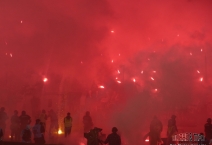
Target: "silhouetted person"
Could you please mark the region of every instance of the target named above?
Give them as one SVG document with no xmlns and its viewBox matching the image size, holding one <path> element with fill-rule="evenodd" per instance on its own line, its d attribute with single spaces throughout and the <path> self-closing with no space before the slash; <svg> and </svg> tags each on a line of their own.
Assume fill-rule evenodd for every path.
<svg viewBox="0 0 212 145">
<path fill-rule="evenodd" d="M 87 140 L 87 145 L 99 145 L 100 142 L 102 145 L 102 142 L 99 138 L 99 133 L 103 130 L 100 128 L 95 127 L 94 129 L 90 130 L 90 132 L 86 133 L 84 133 L 84 136 Z"/>
<path fill-rule="evenodd" d="M 72 127 L 72 120 L 73 122 L 71 115 L 70 117 L 70 113 L 67 113 L 67 115 L 64 119 L 65 132 L 65 136 L 66 138 L 69 134 L 70 135 Z"/>
<path fill-rule="evenodd" d="M 49 112 L 48 117 L 49 115 L 50 121 L 49 133 L 50 137 L 51 135 L 52 130 L 56 130 L 58 133 L 59 127 L 57 114 L 51 109 Z"/>
<path fill-rule="evenodd" d="M 21 131 L 21 136 L 22 142 L 27 143 L 31 143 L 32 132 L 31 131 L 30 125 L 26 125 L 26 128 Z"/>
<path fill-rule="evenodd" d="M 39 119 L 37 119 L 36 122 L 35 126 L 32 128 L 32 132 L 33 132 L 35 144 L 42 145 L 40 144 L 45 144 L 44 134 L 45 130 L 44 126 L 42 125 Z"/>
<path fill-rule="evenodd" d="M 119 135 L 117 133 L 118 129 L 115 127 L 112 128 L 112 133 L 107 136 L 107 138 L 104 143 L 107 144 L 108 143 L 110 145 L 121 145 L 121 139 Z"/>
<path fill-rule="evenodd" d="M 92 119 L 90 115 L 90 113 L 91 112 L 87 111 L 83 118 L 84 132 L 88 132 L 93 128 L 93 124 Z"/>
<path fill-rule="evenodd" d="M 161 134 L 163 127 L 161 122 L 155 115 L 154 117 L 150 124 L 150 128 L 149 137 L 150 145 L 156 145 L 160 142 L 161 142 L 160 134 Z"/>
<path fill-rule="evenodd" d="M 5 108 L 3 107 L 1 107 L 0 112 L 0 128 L 2 129 L 3 133 L 5 133 L 6 125 L 6 121 L 8 118 L 7 113 L 6 115 Z"/>
<path fill-rule="evenodd" d="M 205 136 L 207 142 L 209 142 L 212 138 L 212 126 L 211 121 L 212 121 L 210 117 L 209 119 L 208 117 L 207 122 L 204 126 Z"/>
<path fill-rule="evenodd" d="M 44 126 L 45 128 L 46 126 L 47 115 L 45 110 L 42 110 L 42 112 L 39 117 L 39 118 L 41 122 Z"/>
<path fill-rule="evenodd" d="M 25 129 L 27 125 L 29 125 L 31 122 L 31 117 L 28 115 L 27 115 L 25 111 L 22 111 L 21 115 L 19 116 L 20 120 L 20 125 L 21 123 L 20 128 L 21 130 Z"/>
<path fill-rule="evenodd" d="M 11 133 L 11 140 L 15 139 L 13 140 L 18 141 L 20 140 L 20 119 L 18 115 L 18 111 L 16 110 L 15 109 L 14 114 L 11 118 L 11 127 L 10 125 Z"/>
<path fill-rule="evenodd" d="M 168 124 L 167 139 L 167 143 L 168 145 L 172 143 L 172 135 L 176 134 L 178 131 L 176 124 L 176 117 L 177 116 L 173 115 L 172 115 L 170 120 L 169 118 Z"/>
</svg>

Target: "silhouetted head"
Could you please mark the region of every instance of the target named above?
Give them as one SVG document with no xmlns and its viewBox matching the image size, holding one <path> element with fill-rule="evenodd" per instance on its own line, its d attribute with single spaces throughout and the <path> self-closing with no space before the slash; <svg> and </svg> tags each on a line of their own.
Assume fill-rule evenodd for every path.
<svg viewBox="0 0 212 145">
<path fill-rule="evenodd" d="M 174 115 L 171 116 L 172 119 L 176 119 L 176 116 Z"/>
<path fill-rule="evenodd" d="M 26 115 L 26 111 L 22 111 L 22 115 Z"/>
<path fill-rule="evenodd" d="M 207 121 L 209 123 L 211 123 L 211 118 L 208 118 Z"/>
<path fill-rule="evenodd" d="M 99 132 L 103 131 L 102 130 L 101 128 L 96 127 L 95 126 L 93 130 Z"/>
<path fill-rule="evenodd" d="M 5 108 L 3 107 L 2 106 L 0 110 L 2 111 L 5 111 Z"/>
<path fill-rule="evenodd" d="M 68 111 L 67 116 L 70 116 L 70 113 Z"/>
<path fill-rule="evenodd" d="M 18 111 L 16 110 L 14 110 L 14 115 L 18 115 Z"/>
<path fill-rule="evenodd" d="M 40 119 L 36 119 L 36 124 L 39 124 L 40 123 Z"/>
<path fill-rule="evenodd" d="M 115 127 L 113 127 L 112 130 L 113 133 L 115 133 L 119 130 Z"/>
<path fill-rule="evenodd" d="M 46 113 L 46 111 L 44 110 L 42 110 L 42 113 Z"/>
<path fill-rule="evenodd" d="M 86 111 L 86 115 L 90 115 L 90 112 L 88 111 Z"/>
</svg>

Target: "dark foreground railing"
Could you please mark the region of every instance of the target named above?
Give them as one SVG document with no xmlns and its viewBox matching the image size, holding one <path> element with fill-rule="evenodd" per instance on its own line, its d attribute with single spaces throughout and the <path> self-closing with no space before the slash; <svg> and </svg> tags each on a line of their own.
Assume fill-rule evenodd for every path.
<svg viewBox="0 0 212 145">
<path fill-rule="evenodd" d="M 38 145 L 34 143 L 28 143 L 18 142 L 4 141 L 0 141 L 0 145 Z M 44 144 L 47 145 L 64 145 L 62 144 Z"/>
</svg>

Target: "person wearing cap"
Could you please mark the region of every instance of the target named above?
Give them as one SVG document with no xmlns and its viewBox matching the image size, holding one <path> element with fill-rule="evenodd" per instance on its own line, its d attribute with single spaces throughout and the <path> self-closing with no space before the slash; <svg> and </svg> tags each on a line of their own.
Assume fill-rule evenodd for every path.
<svg viewBox="0 0 212 145">
<path fill-rule="evenodd" d="M 70 113 L 67 113 L 67 115 L 64 119 L 65 135 L 66 138 L 69 134 L 70 135 L 72 127 L 72 120 L 73 122 L 71 115 L 70 117 Z"/>
<path fill-rule="evenodd" d="M 169 119 L 168 123 L 167 138 L 167 144 L 173 143 L 172 142 L 172 136 L 178 132 L 178 130 L 176 124 L 176 117 L 177 116 L 173 115 L 172 114 L 171 119 Z"/>
<path fill-rule="evenodd" d="M 20 119 L 18 115 L 18 111 L 16 110 L 15 109 L 14 114 L 11 118 L 11 123 L 10 127 L 11 131 L 11 140 L 15 139 L 13 140 L 18 141 L 20 140 Z"/>
<path fill-rule="evenodd" d="M 112 133 L 108 135 L 105 141 L 104 142 L 105 144 L 114 145 L 121 145 L 121 138 L 120 137 L 117 133 L 118 129 L 115 127 L 112 128 Z"/>
<path fill-rule="evenodd" d="M 212 138 L 212 126 L 211 121 L 212 121 L 210 117 L 209 119 L 208 117 L 207 122 L 204 126 L 205 135 L 206 141 L 208 141 L 209 142 Z"/>
</svg>

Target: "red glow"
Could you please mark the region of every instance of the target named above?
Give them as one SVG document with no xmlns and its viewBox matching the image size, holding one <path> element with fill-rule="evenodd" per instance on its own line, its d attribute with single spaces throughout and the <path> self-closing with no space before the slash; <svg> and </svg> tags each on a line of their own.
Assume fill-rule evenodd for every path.
<svg viewBox="0 0 212 145">
<path fill-rule="evenodd" d="M 199 69 L 198 71 L 197 69 L 197 73 L 200 73 Z"/>
<path fill-rule="evenodd" d="M 134 77 L 133 82 L 136 82 L 136 79 Z"/>
<path fill-rule="evenodd" d="M 113 29 L 112 31 L 111 29 L 111 33 L 114 33 Z"/>
<path fill-rule="evenodd" d="M 112 60 L 111 62 L 113 63 L 115 61 Z"/>
<path fill-rule="evenodd" d="M 152 78 L 151 76 L 151 80 L 154 80 L 153 76 Z"/>
<path fill-rule="evenodd" d="M 199 80 L 202 82 L 203 81 L 203 77 L 202 76 Z"/>
<path fill-rule="evenodd" d="M 120 74 L 120 71 L 118 69 L 118 74 Z"/>
<path fill-rule="evenodd" d="M 143 71 L 141 71 L 141 74 L 143 74 Z"/>
</svg>

